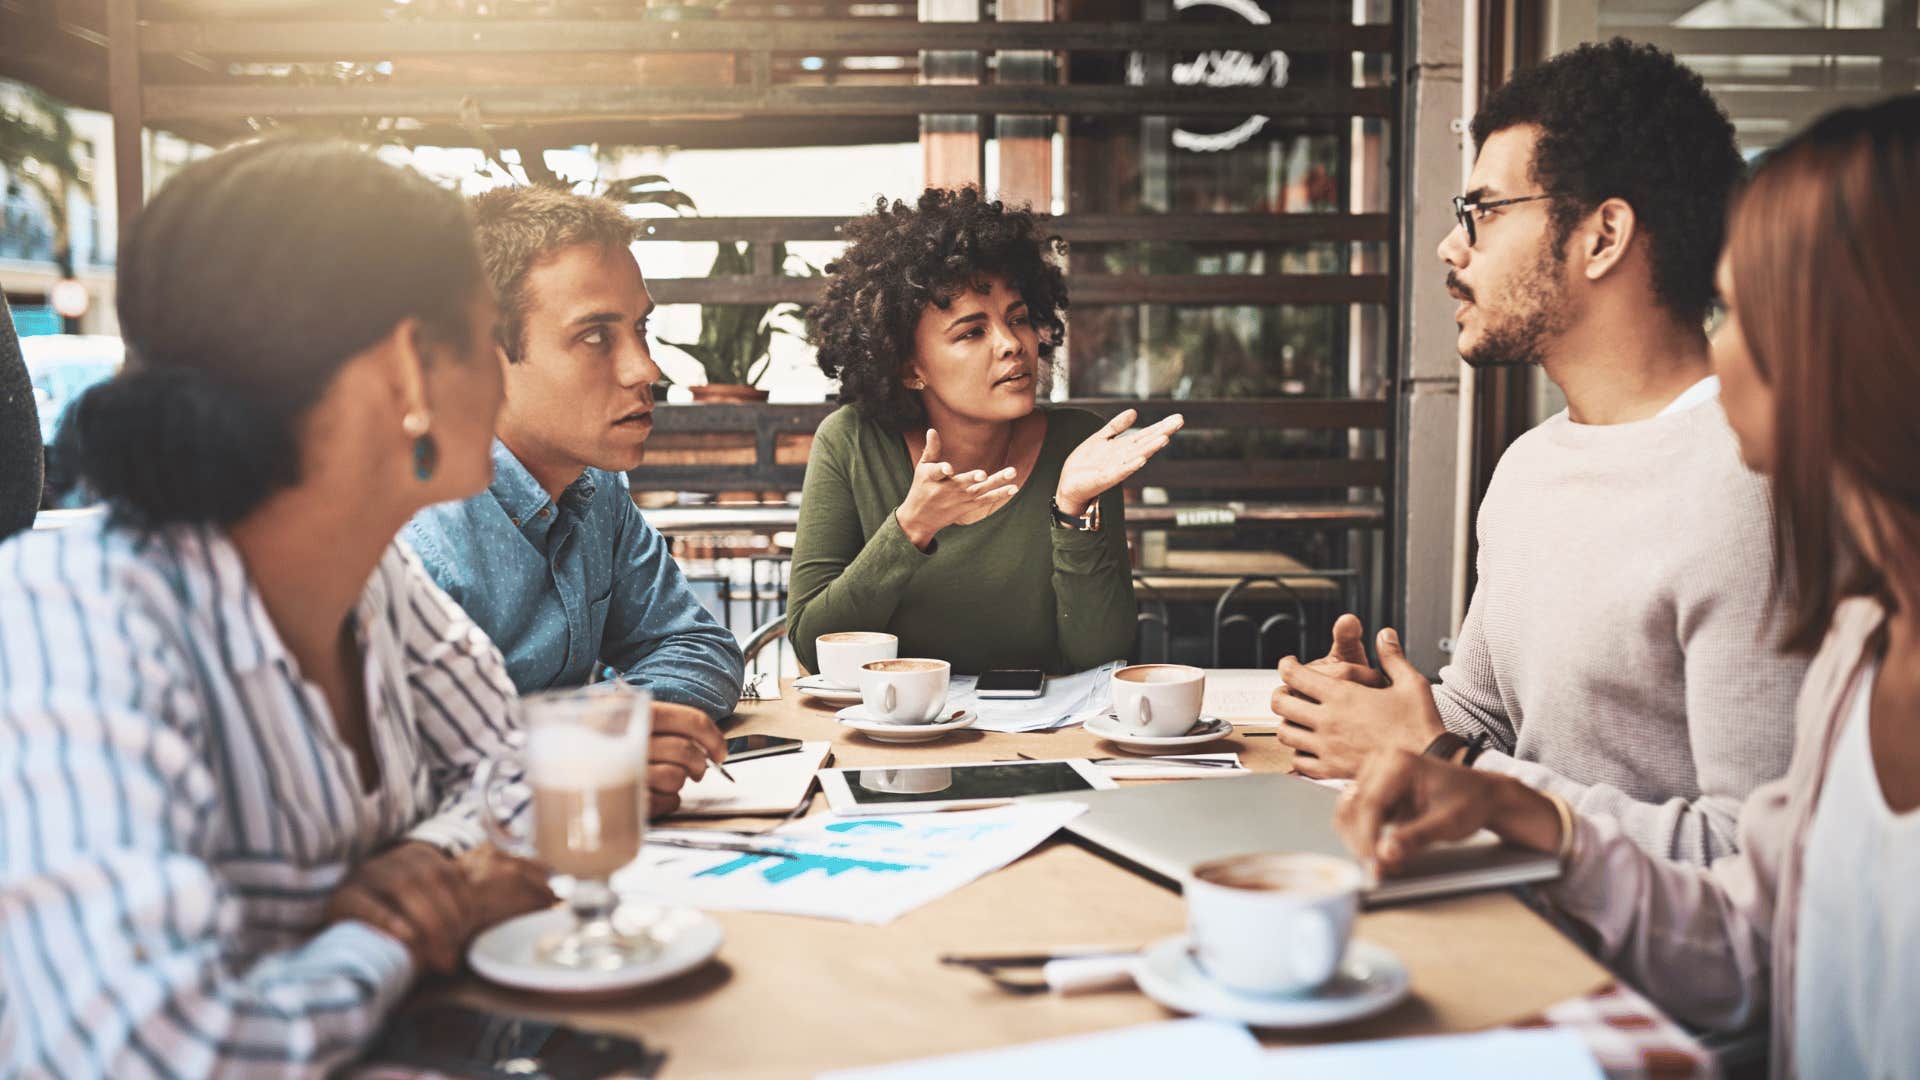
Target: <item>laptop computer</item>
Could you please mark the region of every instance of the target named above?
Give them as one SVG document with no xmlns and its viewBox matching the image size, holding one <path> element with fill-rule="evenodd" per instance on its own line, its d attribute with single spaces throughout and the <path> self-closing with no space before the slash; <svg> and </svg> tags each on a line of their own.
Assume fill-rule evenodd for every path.
<svg viewBox="0 0 1920 1080">
<path fill-rule="evenodd" d="M 1305 778 L 1269 773 L 1142 785 L 1046 798 L 1066 798 L 1087 804 L 1088 810 L 1065 827 L 1082 840 L 1176 886 L 1194 865 L 1216 858 L 1258 851 L 1312 852 L 1352 859 L 1331 825 L 1338 791 Z M 1486 831 L 1463 842 L 1437 847 L 1417 857 L 1403 872 L 1364 891 L 1363 903 L 1373 906 L 1551 880 L 1560 874 L 1557 856 L 1505 845 Z"/>
</svg>

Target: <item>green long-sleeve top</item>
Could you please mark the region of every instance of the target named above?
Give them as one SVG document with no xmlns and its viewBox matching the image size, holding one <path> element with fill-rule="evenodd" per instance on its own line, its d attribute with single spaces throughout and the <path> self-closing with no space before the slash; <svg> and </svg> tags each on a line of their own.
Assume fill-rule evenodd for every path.
<svg viewBox="0 0 1920 1080">
<path fill-rule="evenodd" d="M 884 631 L 898 635 L 901 655 L 947 659 L 957 673 L 1036 667 L 1055 673 L 1083 670 L 1128 655 L 1135 637 L 1136 609 L 1125 538 L 1123 501 L 1117 488 L 1100 496 L 1102 528 L 1093 533 L 1057 528 L 1048 507 L 1067 455 L 1104 423 L 1091 413 L 1074 409 L 1046 410 L 1047 431 L 1031 474 L 1011 501 L 980 522 L 941 529 L 930 552 L 920 552 L 907 538 L 894 515 L 910 488 L 915 465 L 901 436 L 843 406 L 821 423 L 809 458 L 790 580 L 788 634 L 803 665 L 818 671 L 814 642 L 822 634 L 841 631 Z"/>
</svg>

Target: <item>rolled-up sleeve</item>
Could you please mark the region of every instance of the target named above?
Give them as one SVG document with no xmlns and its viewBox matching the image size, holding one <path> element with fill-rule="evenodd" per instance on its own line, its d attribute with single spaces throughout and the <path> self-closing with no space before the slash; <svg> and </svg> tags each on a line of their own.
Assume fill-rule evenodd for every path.
<svg viewBox="0 0 1920 1080">
<path fill-rule="evenodd" d="M 601 647 L 601 659 L 635 685 L 648 688 L 657 700 L 692 706 L 717 719 L 730 715 L 739 702 L 745 664 L 739 642 L 702 604 L 672 556 L 666 539 L 646 521 L 623 491 L 620 523 L 615 548 L 613 585 Z"/>
<path fill-rule="evenodd" d="M 1713 1031 L 1742 1031 L 1768 1014 L 1775 894 L 1783 861 L 1790 845 L 1789 781 L 1781 780 L 1758 789 L 1742 807 L 1739 829 L 1740 851 L 1703 868 L 1654 858 L 1637 846 L 1615 819 L 1582 815 L 1577 820 L 1574 856 L 1564 877 L 1545 891 L 1555 906 L 1595 931 L 1601 959 L 1678 1019 Z"/>
</svg>

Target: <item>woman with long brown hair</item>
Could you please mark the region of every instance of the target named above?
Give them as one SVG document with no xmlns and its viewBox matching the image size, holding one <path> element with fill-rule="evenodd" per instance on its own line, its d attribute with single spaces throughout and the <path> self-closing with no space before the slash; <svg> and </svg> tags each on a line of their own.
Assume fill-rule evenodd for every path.
<svg viewBox="0 0 1920 1080">
<path fill-rule="evenodd" d="M 1353 851 L 1387 873 L 1421 847 L 1487 827 L 1515 843 L 1561 853 L 1566 871 L 1545 897 L 1592 932 L 1602 958 L 1680 1019 L 1714 1030 L 1736 1030 L 1770 1017 L 1773 1074 L 1818 1076 L 1913 1075 L 1920 1067 L 1920 1031 L 1909 1015 L 1920 988 L 1920 909 L 1910 891 L 1920 874 L 1920 319 L 1920 203 L 1920 95 L 1907 95 L 1870 107 L 1831 113 L 1776 152 L 1758 171 L 1733 212 L 1718 279 L 1728 315 L 1711 348 L 1727 412 L 1749 465 L 1771 475 L 1778 518 L 1777 587 L 1791 592 L 1798 610 L 1783 647 L 1817 652 L 1798 702 L 1796 754 L 1786 777 L 1757 790 L 1742 809 L 1739 852 L 1704 869 L 1656 860 L 1633 847 L 1613 821 L 1574 815 L 1564 802 L 1513 781 L 1400 751 L 1372 758 L 1342 802 L 1337 822 Z M 1390 656 L 1389 676 L 1418 679 L 1400 656 Z"/>
</svg>

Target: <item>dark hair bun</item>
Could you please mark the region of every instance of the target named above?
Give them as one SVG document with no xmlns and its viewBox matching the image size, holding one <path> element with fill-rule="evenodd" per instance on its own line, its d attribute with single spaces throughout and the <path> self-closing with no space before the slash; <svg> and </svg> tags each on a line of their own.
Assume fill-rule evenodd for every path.
<svg viewBox="0 0 1920 1080">
<path fill-rule="evenodd" d="M 182 522 L 230 523 L 246 515 L 278 489 L 300 482 L 302 420 L 326 394 L 341 368 L 412 319 L 441 341 L 465 347 L 472 331 L 470 301 L 484 285 L 466 206 L 457 194 L 349 144 L 272 137 L 200 159 L 173 176 L 132 222 L 118 262 L 117 306 L 130 360 L 126 372 L 82 399 L 78 456 L 85 479 L 124 515 L 154 525 Z"/>
<path fill-rule="evenodd" d="M 274 411 L 192 368 L 174 367 L 128 370 L 86 392 L 77 405 L 79 467 L 91 486 L 120 513 L 151 527 L 186 522 L 228 524 L 243 516 L 271 493 L 298 480 L 297 449 L 291 432 L 275 423 Z"/>
</svg>

